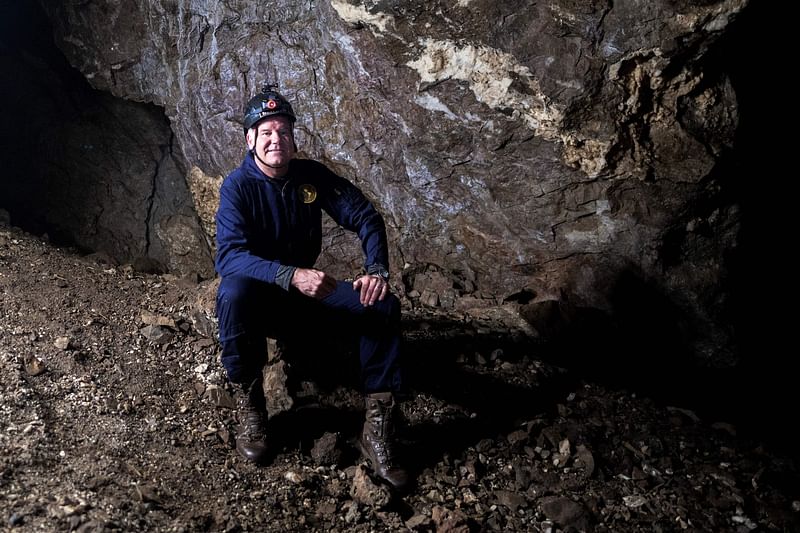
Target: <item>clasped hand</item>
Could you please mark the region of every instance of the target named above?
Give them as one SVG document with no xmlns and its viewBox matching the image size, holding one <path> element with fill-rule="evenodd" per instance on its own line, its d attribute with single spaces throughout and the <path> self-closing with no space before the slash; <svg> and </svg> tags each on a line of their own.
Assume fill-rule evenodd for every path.
<svg viewBox="0 0 800 533">
<path fill-rule="evenodd" d="M 377 301 L 382 301 L 388 293 L 389 289 L 388 284 L 382 277 L 374 275 L 366 274 L 356 279 L 353 283 L 354 290 L 360 291 L 360 301 L 362 305 L 369 306 L 373 305 Z"/>
<path fill-rule="evenodd" d="M 334 291 L 337 283 L 335 278 L 320 270 L 312 269 L 297 268 L 292 278 L 291 284 L 303 294 L 316 299 L 324 299 Z M 389 289 L 388 284 L 381 276 L 369 275 L 364 275 L 353 281 L 353 289 L 360 292 L 360 301 L 362 305 L 371 306 L 377 301 L 381 301 L 387 296 Z"/>
</svg>

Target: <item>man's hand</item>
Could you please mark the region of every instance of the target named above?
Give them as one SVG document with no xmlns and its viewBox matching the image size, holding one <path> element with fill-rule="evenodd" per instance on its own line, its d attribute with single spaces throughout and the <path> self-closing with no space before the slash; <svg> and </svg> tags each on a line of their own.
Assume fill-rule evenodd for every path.
<svg viewBox="0 0 800 533">
<path fill-rule="evenodd" d="M 311 269 L 297 268 L 294 273 L 291 281 L 291 285 L 298 289 L 301 293 L 307 296 L 318 299 L 323 299 L 329 295 L 335 290 L 336 284 L 336 279 L 319 270 Z"/>
<path fill-rule="evenodd" d="M 388 293 L 388 283 L 382 277 L 375 275 L 365 275 L 356 279 L 353 283 L 354 290 L 360 291 L 360 300 L 362 305 L 369 306 L 373 305 L 377 301 L 382 301 Z"/>
</svg>

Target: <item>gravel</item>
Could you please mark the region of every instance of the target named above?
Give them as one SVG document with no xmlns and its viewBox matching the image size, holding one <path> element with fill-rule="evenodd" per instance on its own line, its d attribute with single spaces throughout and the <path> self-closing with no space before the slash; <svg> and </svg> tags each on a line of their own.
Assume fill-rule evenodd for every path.
<svg viewBox="0 0 800 533">
<path fill-rule="evenodd" d="M 392 494 L 374 480 L 353 446 L 363 416 L 350 353 L 322 366 L 322 371 L 301 376 L 303 392 L 290 410 L 269 421 L 278 453 L 270 466 L 258 467 L 242 461 L 233 450 L 235 425 L 232 399 L 219 360 L 208 304 L 209 283 L 140 273 L 96 255 L 85 256 L 0 223 L 0 528 L 10 531 L 326 531 L 474 531 L 732 531 L 800 531 L 800 484 L 794 460 L 773 453 L 762 443 L 740 437 L 732 424 L 701 419 L 689 406 L 661 405 L 643 396 L 580 380 L 542 358 L 540 347 L 499 320 L 447 316 L 406 297 L 405 323 L 413 394 L 402 406 L 404 450 L 417 482 L 407 494 Z"/>
</svg>

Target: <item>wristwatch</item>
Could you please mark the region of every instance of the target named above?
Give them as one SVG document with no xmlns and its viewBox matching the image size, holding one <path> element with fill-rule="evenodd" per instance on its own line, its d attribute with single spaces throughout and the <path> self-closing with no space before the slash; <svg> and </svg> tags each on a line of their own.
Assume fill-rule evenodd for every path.
<svg viewBox="0 0 800 533">
<path fill-rule="evenodd" d="M 388 282 L 389 278 L 389 273 L 387 269 L 384 265 L 378 264 L 374 264 L 367 267 L 367 273 L 371 275 L 375 275 L 380 276 L 383 280 Z"/>
</svg>

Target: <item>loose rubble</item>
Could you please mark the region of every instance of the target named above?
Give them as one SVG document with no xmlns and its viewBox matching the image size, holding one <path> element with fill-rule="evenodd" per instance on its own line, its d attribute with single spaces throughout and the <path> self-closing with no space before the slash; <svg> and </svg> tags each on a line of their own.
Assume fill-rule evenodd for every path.
<svg viewBox="0 0 800 533">
<path fill-rule="evenodd" d="M 418 481 L 407 494 L 398 495 L 374 480 L 353 447 L 363 413 L 349 354 L 323 367 L 322 376 L 305 374 L 301 364 L 285 410 L 269 420 L 280 449 L 272 465 L 260 468 L 242 461 L 233 450 L 234 402 L 218 359 L 207 288 L 169 275 L 148 275 L 58 248 L 8 225 L 0 225 L 0 520 L 4 531 L 327 531 L 433 531 L 441 533 L 489 531 L 731 531 L 800 531 L 800 487 L 795 462 L 739 435 L 730 423 L 703 419 L 688 406 L 661 405 L 637 394 L 579 380 L 540 357 L 539 347 L 492 313 L 453 315 L 452 293 L 439 292 L 441 279 L 433 274 L 404 296 L 413 395 L 402 405 L 405 453 Z M 336 379 L 323 380 L 333 367 Z M 450 315 L 439 311 L 445 301 Z"/>
</svg>

